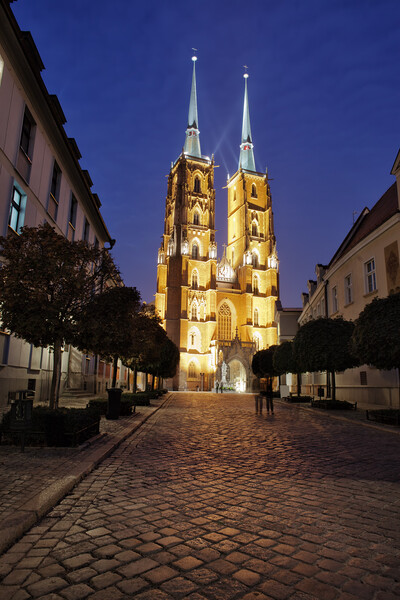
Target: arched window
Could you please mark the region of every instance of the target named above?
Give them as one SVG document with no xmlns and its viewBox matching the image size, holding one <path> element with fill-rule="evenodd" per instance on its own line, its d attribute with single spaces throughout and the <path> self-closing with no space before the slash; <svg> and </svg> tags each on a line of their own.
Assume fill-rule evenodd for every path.
<svg viewBox="0 0 400 600">
<path fill-rule="evenodd" d="M 252 225 L 252 236 L 257 237 L 258 237 L 258 226 L 256 222 L 253 222 Z"/>
<path fill-rule="evenodd" d="M 198 319 L 198 307 L 196 302 L 193 302 L 191 310 L 191 319 L 197 321 Z"/>
<path fill-rule="evenodd" d="M 253 278 L 253 294 L 257 295 L 259 292 L 259 280 L 257 275 L 256 274 Z"/>
<path fill-rule="evenodd" d="M 257 198 L 257 191 L 256 186 L 253 182 L 251 190 L 251 197 L 253 198 Z"/>
<path fill-rule="evenodd" d="M 188 369 L 188 378 L 194 379 L 197 375 L 197 371 L 195 362 L 191 361 L 189 364 Z"/>
<path fill-rule="evenodd" d="M 259 312 L 257 308 L 255 308 L 254 311 L 253 321 L 253 325 L 257 327 L 259 326 Z"/>
<path fill-rule="evenodd" d="M 200 225 L 200 217 L 198 211 L 195 211 L 193 215 L 193 224 L 196 225 Z"/>
<path fill-rule="evenodd" d="M 195 243 L 193 243 L 192 248 L 192 259 L 198 260 L 198 245 Z"/>
<path fill-rule="evenodd" d="M 257 334 L 255 334 L 253 338 L 253 342 L 255 345 L 255 350 L 258 351 L 262 349 L 261 347 L 261 343 L 260 336 Z"/>
<path fill-rule="evenodd" d="M 192 288 L 194 289 L 198 289 L 198 274 L 197 270 L 194 270 L 192 273 L 192 279 L 191 284 L 192 282 Z"/>
<path fill-rule="evenodd" d="M 231 340 L 232 322 L 231 310 L 225 301 L 221 306 L 218 313 L 218 340 Z"/>
<path fill-rule="evenodd" d="M 252 253 L 252 264 L 254 268 L 258 268 L 259 266 L 259 262 L 258 253 L 254 251 Z"/>
<path fill-rule="evenodd" d="M 201 192 L 201 184 L 200 179 L 197 175 L 194 180 L 194 192 L 199 193 Z"/>
</svg>

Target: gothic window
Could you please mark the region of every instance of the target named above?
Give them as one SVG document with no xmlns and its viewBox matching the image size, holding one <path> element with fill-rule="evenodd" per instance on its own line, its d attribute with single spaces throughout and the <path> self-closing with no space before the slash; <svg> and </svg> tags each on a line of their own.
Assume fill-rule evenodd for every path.
<svg viewBox="0 0 400 600">
<path fill-rule="evenodd" d="M 198 211 L 195 211 L 193 215 L 193 224 L 196 225 L 200 225 L 200 217 Z"/>
<path fill-rule="evenodd" d="M 257 295 L 259 292 L 259 279 L 257 275 L 256 274 L 253 278 L 253 294 Z"/>
<path fill-rule="evenodd" d="M 232 320 L 231 311 L 227 303 L 225 301 L 221 306 L 218 313 L 218 340 L 231 340 Z"/>
<path fill-rule="evenodd" d="M 198 245 L 195 243 L 193 243 L 192 248 L 192 259 L 198 260 L 198 253 L 199 255 L 198 249 Z"/>
<path fill-rule="evenodd" d="M 257 237 L 258 235 L 258 226 L 256 222 L 253 222 L 252 225 L 252 236 Z"/>
<path fill-rule="evenodd" d="M 252 254 L 252 264 L 254 268 L 258 268 L 259 266 L 259 261 L 257 252 L 254 251 Z"/>
<path fill-rule="evenodd" d="M 253 198 L 257 198 L 257 191 L 256 186 L 253 182 L 251 190 L 251 197 Z"/>
<path fill-rule="evenodd" d="M 260 336 L 257 334 L 255 334 L 253 338 L 253 343 L 255 344 L 255 348 L 257 352 L 258 351 L 261 349 L 261 343 Z"/>
<path fill-rule="evenodd" d="M 188 369 L 188 378 L 192 379 L 196 378 L 197 373 L 196 370 L 196 365 L 192 360 L 189 364 Z"/>
<path fill-rule="evenodd" d="M 196 303 L 195 301 L 192 305 L 191 312 L 191 319 L 195 321 L 197 320 L 198 316 L 198 308 Z"/>
<path fill-rule="evenodd" d="M 194 192 L 199 193 L 201 192 L 201 184 L 200 179 L 197 175 L 194 180 Z"/>
<path fill-rule="evenodd" d="M 194 270 L 192 273 L 192 289 L 198 289 L 198 274 L 197 270 Z"/>
<path fill-rule="evenodd" d="M 254 326 L 258 327 L 259 325 L 259 312 L 257 308 L 254 309 L 254 313 L 253 322 Z"/>
</svg>

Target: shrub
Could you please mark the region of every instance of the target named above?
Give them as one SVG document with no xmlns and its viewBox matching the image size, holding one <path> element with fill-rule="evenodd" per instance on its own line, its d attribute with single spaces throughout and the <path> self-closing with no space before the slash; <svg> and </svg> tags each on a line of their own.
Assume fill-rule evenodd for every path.
<svg viewBox="0 0 400 600">
<path fill-rule="evenodd" d="M 96 408 L 76 409 L 73 408 L 69 409 L 65 408 L 56 410 L 41 406 L 33 407 L 31 431 L 26 434 L 26 445 L 38 445 L 41 439 L 46 446 L 73 446 L 77 445 L 99 433 L 100 413 Z M 1 428 L 4 435 L 14 443 L 19 444 L 20 434 L 11 430 L 10 429 L 11 412 L 7 412 L 3 417 Z"/>
<path fill-rule="evenodd" d="M 108 406 L 108 399 L 104 398 L 100 398 L 96 399 L 89 400 L 88 407 L 93 408 L 99 411 L 100 415 L 106 415 Z M 120 404 L 120 416 L 128 416 L 132 414 L 133 403 L 130 399 L 126 397 L 129 394 L 122 394 Z"/>
</svg>

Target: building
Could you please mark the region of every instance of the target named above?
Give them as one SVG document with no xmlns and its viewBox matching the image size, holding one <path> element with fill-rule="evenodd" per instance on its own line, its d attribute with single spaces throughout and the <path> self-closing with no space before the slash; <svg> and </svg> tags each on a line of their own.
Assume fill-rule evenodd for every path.
<svg viewBox="0 0 400 600">
<path fill-rule="evenodd" d="M 400 232 L 400 150 L 391 171 L 396 180 L 371 209 L 365 207 L 328 264 L 316 266 L 316 280 L 308 280 L 308 292 L 303 294 L 303 308 L 299 321 L 300 326 L 309 320 L 321 316 L 336 317 L 340 316 L 347 320 L 355 320 L 366 305 L 375 298 L 382 298 L 400 290 L 400 265 L 399 254 Z M 382 371 L 366 365 L 354 369 L 350 369 L 337 375 L 336 382 L 338 399 L 400 407 L 398 371 Z M 310 373 L 303 375 L 303 391 L 313 394 L 318 386 L 326 386 L 326 375 L 321 373 Z"/>
<path fill-rule="evenodd" d="M 168 179 L 163 239 L 158 255 L 156 306 L 168 335 L 180 349 L 180 369 L 170 385 L 173 389 L 189 389 L 212 390 L 218 381 L 228 388 L 244 391 L 252 389 L 253 379 L 250 362 L 255 351 L 276 343 L 275 304 L 279 294 L 278 277 L 278 265 L 268 173 L 256 171 L 250 122 L 246 73 L 245 80 L 243 118 L 238 170 L 227 182 L 228 198 L 228 237 L 222 258 L 218 261 L 215 234 L 214 158 L 201 155 L 198 121 L 195 64 L 197 57 L 193 57 L 193 71 L 188 123 L 183 151 L 172 165 Z"/>
<path fill-rule="evenodd" d="M 9 1 L 0 0 L 0 235 L 17 235 L 23 225 L 35 226 L 46 221 L 61 234 L 72 240 L 85 239 L 88 243 L 101 246 L 113 243 L 100 212 L 101 201 L 93 191 L 89 173 L 80 167 L 79 160 L 81 156 L 75 140 L 67 137 L 64 128 L 66 120 L 57 97 L 48 93 L 41 76 L 44 67 L 30 33 L 21 31 L 11 10 Z M 36 400 L 47 400 L 52 368 L 52 353 L 50 349 L 36 348 L 14 337 L 8 331 L 0 331 L 0 409 L 6 405 L 10 392 L 27 388 L 35 391 Z M 91 391 L 103 390 L 107 382 L 107 365 L 90 355 L 84 356 L 73 348 L 64 347 L 61 384 L 65 387 L 87 389 Z"/>
</svg>

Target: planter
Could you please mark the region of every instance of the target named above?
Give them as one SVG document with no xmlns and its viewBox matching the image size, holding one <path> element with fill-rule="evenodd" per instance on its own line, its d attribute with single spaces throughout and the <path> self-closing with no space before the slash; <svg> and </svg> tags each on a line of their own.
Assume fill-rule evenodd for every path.
<svg viewBox="0 0 400 600">
<path fill-rule="evenodd" d="M 400 410 L 392 409 L 380 409 L 376 410 L 366 410 L 366 416 L 367 420 L 389 425 L 400 426 Z"/>
<path fill-rule="evenodd" d="M 120 409 L 122 390 L 121 388 L 110 388 L 107 390 L 108 396 L 108 401 L 106 417 L 109 420 L 117 420 L 120 415 Z"/>
</svg>

